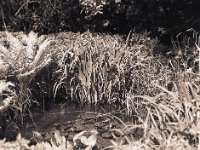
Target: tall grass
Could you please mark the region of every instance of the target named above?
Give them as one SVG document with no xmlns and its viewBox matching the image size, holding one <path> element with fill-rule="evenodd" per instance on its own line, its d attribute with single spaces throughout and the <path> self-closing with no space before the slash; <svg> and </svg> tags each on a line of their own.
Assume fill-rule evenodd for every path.
<svg viewBox="0 0 200 150">
<path fill-rule="evenodd" d="M 118 35 L 113 36 L 107 35 L 92 35 L 92 33 L 87 32 L 77 36 L 75 40 L 67 43 L 66 48 L 63 52 L 63 56 L 59 63 L 59 70 L 57 73 L 58 79 L 55 85 L 54 96 L 56 97 L 57 93 L 61 88 L 65 90 L 66 94 L 66 99 L 70 99 L 72 101 L 76 101 L 94 103 L 99 103 L 103 102 L 110 103 L 116 102 L 125 103 L 126 96 L 129 92 L 134 93 L 134 88 L 144 81 L 147 82 L 145 78 L 142 82 L 140 74 L 144 74 L 145 68 L 150 66 L 149 61 L 147 60 L 152 51 L 156 41 L 150 39 L 147 35 L 131 34 L 128 37 L 126 42 Z M 148 62 L 147 64 L 142 62 Z"/>
<path fill-rule="evenodd" d="M 111 141 L 112 145 L 106 149 L 131 149 L 135 148 L 140 149 L 199 149 L 199 99 L 200 101 L 199 92 L 199 74 L 198 65 L 199 57 L 198 53 L 199 45 L 198 47 L 199 42 L 194 44 L 194 47 L 186 45 L 185 43 L 188 44 L 191 38 L 184 35 L 182 41 L 173 41 L 174 47 L 175 57 L 170 58 L 166 61 L 170 62 L 164 67 L 168 67 L 167 71 L 163 72 L 163 76 L 167 77 L 169 82 L 152 82 L 153 87 L 152 90 L 158 89 L 159 92 L 153 96 L 147 95 L 137 95 L 133 94 L 128 96 L 127 103 L 127 109 L 129 114 L 134 112 L 134 114 L 137 118 L 134 125 L 130 126 L 129 127 L 125 126 L 120 129 L 113 129 L 120 134 L 120 138 L 124 136 L 126 141 L 125 143 L 116 139 L 116 141 Z M 135 131 L 134 128 L 141 128 L 143 135 L 137 140 L 133 139 Z M 189 52 L 193 57 L 190 61 L 187 58 Z M 199 41 L 199 36 L 196 36 L 195 41 Z M 192 35 L 197 35 L 196 31 L 192 31 L 195 33 Z M 167 85 L 170 81 L 170 89 Z M 152 76 L 148 77 L 152 79 Z"/>
</svg>

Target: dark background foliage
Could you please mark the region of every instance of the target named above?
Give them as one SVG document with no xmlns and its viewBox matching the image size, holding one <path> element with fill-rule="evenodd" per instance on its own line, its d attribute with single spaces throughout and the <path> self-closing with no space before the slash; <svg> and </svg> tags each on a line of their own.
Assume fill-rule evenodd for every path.
<svg viewBox="0 0 200 150">
<path fill-rule="evenodd" d="M 31 0 L 1 0 L 0 3 L 1 7 L 0 22 L 0 30 L 5 30 L 5 26 L 9 31 L 17 31 L 21 30 L 27 32 L 31 30 L 47 34 L 62 31 L 84 31 L 88 29 L 99 32 L 106 32 L 123 34 L 127 34 L 132 28 L 139 32 L 146 30 L 151 31 L 152 35 L 164 37 L 168 35 L 173 36 L 180 32 L 192 27 L 198 31 L 200 28 L 200 13 L 197 11 L 200 7 L 200 0 L 106 0 L 93 0 L 93 2 L 86 0 Z M 96 7 L 102 5 L 100 12 Z"/>
</svg>

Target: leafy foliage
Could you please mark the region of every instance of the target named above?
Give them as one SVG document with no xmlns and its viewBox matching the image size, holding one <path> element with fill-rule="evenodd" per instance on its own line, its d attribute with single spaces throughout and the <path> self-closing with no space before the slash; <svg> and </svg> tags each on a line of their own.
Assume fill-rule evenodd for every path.
<svg viewBox="0 0 200 150">
<path fill-rule="evenodd" d="M 31 30 L 44 33 L 55 32 L 66 30 L 75 31 L 82 31 L 86 29 L 93 29 L 97 31 L 107 31 L 117 33 L 128 33 L 133 28 L 143 32 L 146 29 L 152 31 L 157 34 L 163 34 L 163 31 L 167 31 L 168 34 L 176 35 L 180 31 L 193 27 L 199 30 L 199 17 L 198 8 L 199 4 L 198 0 L 194 1 L 190 0 L 173 0 L 169 1 L 157 0 L 148 1 L 148 0 L 143 1 L 135 0 L 80 0 L 82 1 L 74 0 L 61 1 L 55 0 L 48 1 L 48 0 L 39 1 L 41 0 L 31 1 L 19 0 L 15 1 L 7 0 L 2 0 L 0 4 L 2 9 L 1 14 L 1 27 L 6 25 L 7 29 L 16 31 L 17 30 L 22 30 L 28 32 Z"/>
<path fill-rule="evenodd" d="M 5 80 L 1 80 L 0 83 L 0 96 L 1 100 L 0 111 L 4 110 L 5 109 L 10 106 L 11 101 L 13 100 L 16 95 L 15 96 L 15 91 L 13 91 L 12 87 L 16 86 L 10 82 L 6 82 Z M 4 93 L 4 91 L 7 91 L 7 93 Z"/>
<path fill-rule="evenodd" d="M 5 140 L 1 140 L 0 143 L 0 148 L 3 149 L 14 149 L 25 150 L 23 149 L 30 150 L 71 150 L 79 148 L 75 143 L 75 141 L 72 145 L 68 140 L 67 142 L 65 136 L 62 136 L 60 132 L 57 130 L 55 130 L 54 133 L 51 138 L 50 143 L 44 140 L 41 134 L 35 131 L 33 133 L 33 137 L 36 142 L 36 145 L 28 146 L 29 141 L 21 137 L 21 134 L 18 135 L 16 141 L 12 142 L 5 142 Z M 90 130 L 92 131 L 84 131 L 73 136 L 75 137 L 74 140 L 79 140 L 80 138 L 82 142 L 86 147 L 87 145 L 86 150 L 92 150 L 92 148 L 96 143 L 97 137 L 97 133 L 99 133 L 95 130 Z M 91 134 L 89 138 L 87 139 L 85 135 L 82 134 L 86 132 L 87 132 Z"/>
<path fill-rule="evenodd" d="M 38 38 L 37 34 L 33 33 L 35 32 L 30 32 L 29 35 L 23 35 L 20 40 L 14 36 L 10 33 L 6 31 L 5 33 L 6 33 L 8 45 L 0 45 L 1 58 L 0 56 L 0 58 L 2 67 L 0 71 L 2 74 L 1 78 L 4 76 L 6 80 L 7 75 L 12 77 L 11 81 L 15 86 L 15 97 L 12 101 L 12 107 L 13 107 L 15 111 L 20 113 L 20 115 L 15 114 L 17 115 L 15 116 L 21 116 L 23 119 L 24 114 L 30 107 L 33 101 L 31 94 L 30 85 L 31 82 L 40 71 L 51 63 L 51 53 L 47 48 L 51 41 L 48 40 L 43 37 Z M 9 82 L 5 84 L 5 85 L 9 84 Z M 13 95 L 13 91 L 12 94 L 10 95 Z M 3 88 L 6 86 L 2 87 Z"/>
<path fill-rule="evenodd" d="M 17 30 L 21 30 L 29 32 L 32 30 L 36 31 L 45 32 L 56 32 L 60 30 L 61 29 L 70 29 L 74 30 L 78 29 L 77 20 L 79 16 L 80 19 L 79 13 L 79 9 L 78 0 L 69 0 L 65 1 L 65 0 L 61 1 L 56 0 L 50 1 L 38 1 L 40 0 L 32 1 L 21 0 L 13 1 L 10 0 L 6 1 L 4 0 L 0 2 L 2 10 L 1 15 L 2 16 L 7 27 L 7 29 Z M 2 23 L 1 26 L 3 25 Z"/>
</svg>

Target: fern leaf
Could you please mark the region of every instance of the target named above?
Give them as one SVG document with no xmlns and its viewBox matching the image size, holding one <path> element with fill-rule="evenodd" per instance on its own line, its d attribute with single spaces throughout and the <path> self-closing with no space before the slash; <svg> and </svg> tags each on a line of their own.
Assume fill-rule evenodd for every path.
<svg viewBox="0 0 200 150">
<path fill-rule="evenodd" d="M 15 52 L 23 47 L 23 46 L 19 39 L 15 38 L 10 32 L 6 31 L 5 34 L 6 32 L 7 39 L 10 44 L 11 51 Z"/>
<path fill-rule="evenodd" d="M 37 43 L 38 39 L 38 34 L 33 32 L 32 30 L 28 35 L 29 36 L 25 35 L 23 36 L 23 40 L 24 40 L 27 46 L 26 49 L 27 57 L 29 58 L 33 58 L 34 54 L 34 49 L 36 48 L 34 48 Z"/>
<path fill-rule="evenodd" d="M 49 45 L 51 41 L 50 42 L 47 38 L 39 47 L 39 49 L 35 57 L 33 64 L 33 66 L 37 66 L 43 58 L 46 50 L 46 47 Z"/>
</svg>

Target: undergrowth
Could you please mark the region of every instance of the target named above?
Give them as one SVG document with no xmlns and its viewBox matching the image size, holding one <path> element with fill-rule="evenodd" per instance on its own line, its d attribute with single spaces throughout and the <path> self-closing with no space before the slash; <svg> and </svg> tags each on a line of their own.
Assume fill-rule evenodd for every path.
<svg viewBox="0 0 200 150">
<path fill-rule="evenodd" d="M 41 70 L 46 67 L 51 63 L 52 57 L 52 52 L 46 47 L 50 45 L 51 40 L 46 39 L 44 36 L 38 37 L 37 33 L 31 32 L 27 35 L 24 34 L 17 38 L 10 33 L 6 31 L 6 39 L 4 43 L 0 44 L 0 58 L 1 66 L 0 73 L 1 71 L 2 87 L 1 94 L 4 99 L 3 103 L 5 103 L 4 108 L 10 107 L 14 112 L 14 116 L 21 120 L 22 123 L 24 118 L 28 113 L 29 117 L 31 115 L 30 108 L 33 103 L 36 102 L 33 98 L 31 91 L 30 83 Z M 7 104 L 9 99 L 10 106 Z M 12 87 L 10 87 L 10 83 L 12 83 Z M 7 94 L 3 96 L 3 93 L 7 93 Z"/>
<path fill-rule="evenodd" d="M 113 144 L 107 148 L 116 150 L 121 149 L 192 149 L 199 148 L 199 108 L 200 102 L 199 100 L 200 68 L 199 54 L 200 48 L 199 34 L 195 31 L 191 29 L 193 33 L 192 38 L 181 33 L 172 41 L 173 45 L 173 51 L 169 51 L 165 57 L 153 53 L 157 41 L 148 37 L 148 33 L 138 34 L 130 32 L 125 41 L 122 37 L 116 35 L 112 36 L 104 34 L 101 35 L 87 32 L 81 34 L 69 33 L 62 33 L 49 37 L 54 41 L 54 45 L 47 47 L 50 43 L 49 39 L 35 44 L 31 37 L 36 37 L 35 33 L 30 33 L 26 38 L 26 46 L 10 33 L 6 32 L 8 39 L 9 46 L 1 45 L 1 68 L 0 72 L 5 76 L 14 76 L 16 80 L 12 81 L 2 80 L 0 89 L 1 95 L 5 89 L 9 92 L 4 100 L 5 104 L 0 107 L 2 110 L 5 106 L 14 108 L 17 116 L 23 117 L 25 112 L 29 109 L 34 97 L 31 92 L 30 81 L 45 67 L 49 65 L 52 60 L 56 64 L 55 69 L 49 82 L 53 82 L 53 100 L 56 101 L 61 98 L 67 102 L 82 102 L 96 104 L 100 103 L 117 104 L 124 106 L 127 115 L 136 117 L 134 121 L 130 127 L 121 121 L 122 125 L 122 129 L 115 129 L 115 132 L 119 132 L 120 136 L 110 142 Z M 139 140 L 135 140 L 133 135 L 136 128 L 143 130 L 143 136 L 139 137 Z M 39 46 L 39 49 L 34 53 L 32 46 Z M 118 139 L 125 138 L 125 143 Z"/>
</svg>

